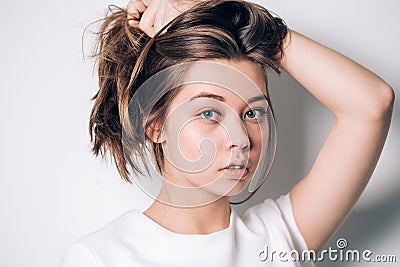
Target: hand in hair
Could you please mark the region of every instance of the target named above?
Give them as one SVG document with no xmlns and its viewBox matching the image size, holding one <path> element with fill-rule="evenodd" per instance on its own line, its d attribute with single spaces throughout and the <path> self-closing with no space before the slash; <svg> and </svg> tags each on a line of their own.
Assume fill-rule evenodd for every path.
<svg viewBox="0 0 400 267">
<path fill-rule="evenodd" d="M 139 28 L 149 36 L 152 37 L 165 25 L 181 13 L 185 11 L 201 0 L 135 0 L 129 2 L 127 6 L 127 10 L 128 14 L 129 24 L 133 27 Z"/>
</svg>

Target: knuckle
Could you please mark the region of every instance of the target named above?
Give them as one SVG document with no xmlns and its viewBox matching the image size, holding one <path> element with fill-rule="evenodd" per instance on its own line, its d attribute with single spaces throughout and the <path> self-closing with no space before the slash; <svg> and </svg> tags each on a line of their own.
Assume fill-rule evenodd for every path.
<svg viewBox="0 0 400 267">
<path fill-rule="evenodd" d="M 133 12 L 137 11 L 138 7 L 138 3 L 135 1 L 132 1 L 128 2 L 127 7 L 127 9 L 129 12 Z"/>
</svg>

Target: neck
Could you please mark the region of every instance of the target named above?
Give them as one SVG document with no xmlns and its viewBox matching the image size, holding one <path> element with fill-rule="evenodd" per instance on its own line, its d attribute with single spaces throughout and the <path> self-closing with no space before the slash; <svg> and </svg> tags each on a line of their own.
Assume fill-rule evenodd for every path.
<svg viewBox="0 0 400 267">
<path fill-rule="evenodd" d="M 230 219 L 230 212 L 229 197 L 224 196 L 208 204 L 197 207 L 177 207 L 168 205 L 158 201 L 156 201 L 143 213 L 147 216 L 165 228 L 173 232 L 185 234 L 207 234 L 219 231 L 229 227 Z"/>
</svg>

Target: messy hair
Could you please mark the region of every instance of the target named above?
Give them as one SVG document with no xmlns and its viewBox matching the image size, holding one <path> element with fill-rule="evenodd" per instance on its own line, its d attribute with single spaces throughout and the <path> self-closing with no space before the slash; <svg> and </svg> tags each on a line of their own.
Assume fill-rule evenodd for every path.
<svg viewBox="0 0 400 267">
<path fill-rule="evenodd" d="M 144 173 L 138 162 L 132 159 L 127 153 L 133 153 L 141 159 L 147 171 L 147 163 L 144 141 L 151 142 L 152 152 L 158 171 L 163 169 L 164 156 L 161 144 L 152 141 L 145 135 L 145 129 L 156 122 L 163 122 L 169 105 L 176 94 L 176 90 L 169 91 L 158 100 L 152 111 L 152 115 L 149 120 L 145 120 L 140 113 L 134 114 L 130 111 L 130 116 L 138 116 L 132 120 L 138 124 L 133 126 L 131 134 L 135 142 L 130 142 L 128 152 L 124 149 L 122 140 L 124 119 L 122 115 L 127 112 L 130 99 L 144 82 L 157 73 L 179 63 L 197 61 L 207 59 L 248 60 L 258 65 L 266 73 L 269 68 L 279 74 L 279 62 L 283 54 L 283 41 L 289 31 L 282 19 L 273 15 L 260 5 L 239 0 L 210 0 L 201 2 L 178 16 L 165 26 L 152 39 L 138 28 L 131 27 L 127 18 L 127 13 L 126 9 L 110 6 L 109 11 L 103 20 L 97 35 L 97 41 L 94 55 L 97 61 L 98 81 L 99 89 L 93 98 L 94 104 L 90 116 L 89 128 L 91 140 L 93 144 L 92 150 L 95 155 L 110 153 L 122 178 L 127 182 L 131 182 L 129 175 L 133 173 L 138 174 Z"/>
</svg>

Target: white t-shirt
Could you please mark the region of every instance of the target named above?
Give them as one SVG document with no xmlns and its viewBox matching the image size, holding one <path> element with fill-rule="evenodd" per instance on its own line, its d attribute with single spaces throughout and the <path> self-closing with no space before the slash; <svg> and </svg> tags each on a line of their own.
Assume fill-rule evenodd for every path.
<svg viewBox="0 0 400 267">
<path fill-rule="evenodd" d="M 208 234 L 179 234 L 166 229 L 139 211 L 132 209 L 109 223 L 98 231 L 91 233 L 68 245 L 64 252 L 61 267 L 137 267 L 141 266 L 158 267 L 186 267 L 190 266 L 209 267 L 230 267 L 241 266 L 245 267 L 260 266 L 300 266 L 300 262 L 291 260 L 295 257 L 294 250 L 300 252 L 307 249 L 306 244 L 294 220 L 289 193 L 275 200 L 269 199 L 248 209 L 241 220 L 231 207 L 230 223 L 228 228 Z M 315 266 L 311 263 L 304 262 L 301 266 Z"/>
</svg>

